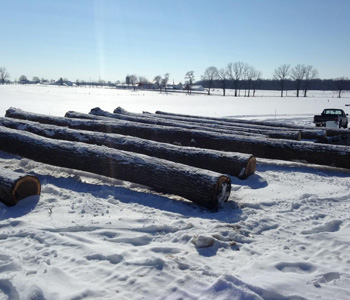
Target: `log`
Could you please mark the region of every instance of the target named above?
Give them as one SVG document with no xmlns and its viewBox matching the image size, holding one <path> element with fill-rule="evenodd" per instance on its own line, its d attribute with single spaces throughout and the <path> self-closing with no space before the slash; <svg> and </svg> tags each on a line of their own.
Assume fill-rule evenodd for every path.
<svg viewBox="0 0 350 300">
<path fill-rule="evenodd" d="M 148 186 L 159 192 L 178 195 L 210 209 L 216 209 L 220 203 L 227 201 L 231 190 L 230 178 L 224 175 L 214 172 L 184 165 L 144 155 L 113 149 L 103 146 L 89 145 L 84 143 L 49 139 L 29 132 L 25 132 L 3 127 L 0 127 L 0 150 L 52 165 L 80 170 Z"/>
<path fill-rule="evenodd" d="M 206 117 L 187 115 L 167 113 L 168 112 L 157 111 L 156 114 L 157 116 L 161 116 L 168 119 L 181 121 L 186 120 L 193 122 L 200 122 L 224 124 L 230 124 L 236 126 L 265 129 L 268 130 L 275 130 L 279 131 L 290 130 L 299 130 L 301 133 L 301 138 L 309 140 L 318 140 L 322 141 L 327 135 L 326 130 L 322 130 L 311 127 L 307 127 L 290 125 L 282 123 L 276 123 L 265 121 L 243 120 L 239 119 Z M 120 113 L 125 113 L 127 112 L 121 108 Z M 115 112 L 119 109 L 117 109 L 113 111 Z"/>
<path fill-rule="evenodd" d="M 66 126 L 71 128 L 122 134 L 163 142 L 188 146 L 225 151 L 245 153 L 251 154 L 256 157 L 285 160 L 290 161 L 304 161 L 309 163 L 346 168 L 350 168 L 350 161 L 349 157 L 350 153 L 349 147 L 336 145 L 318 144 L 307 142 L 284 140 L 278 140 L 266 138 L 262 139 L 258 138 L 244 137 L 235 135 L 219 134 L 210 133 L 203 131 L 165 127 L 154 125 L 140 124 L 133 122 L 115 120 L 111 123 L 92 120 L 78 120 L 66 118 L 54 117 L 24 112 L 20 110 L 12 108 L 6 112 L 6 116 L 15 117 L 32 120 L 40 120 L 44 123 L 49 123 Z"/>
<path fill-rule="evenodd" d="M 41 190 L 40 182 L 38 178 L 34 176 L 26 174 L 14 172 L 6 169 L 0 168 L 0 201 L 8 206 L 13 206 L 17 204 L 21 200 L 29 196 L 35 195 L 39 195 Z M 2 141 L 1 144 L 2 144 L 6 141 Z"/>
<path fill-rule="evenodd" d="M 164 115 L 171 117 L 180 117 L 187 118 L 202 119 L 232 123 L 250 124 L 257 125 L 267 126 L 271 127 L 292 128 L 303 129 L 306 127 L 301 126 L 297 126 L 283 123 L 275 122 L 264 121 L 252 120 L 248 120 L 229 118 L 225 118 L 209 117 L 192 115 L 182 114 L 178 114 L 161 111 L 156 111 L 155 114 Z M 313 129 L 313 126 L 308 129 Z"/>
<path fill-rule="evenodd" d="M 157 125 L 177 127 L 190 129 L 201 130 L 230 134 L 235 134 L 239 135 L 252 136 L 256 135 L 265 136 L 272 138 L 282 139 L 301 140 L 301 133 L 297 130 L 293 131 L 289 130 L 290 131 L 285 130 L 280 132 L 275 130 L 261 129 L 251 128 L 247 128 L 235 126 L 228 126 L 215 124 L 213 125 L 211 124 L 191 123 L 183 121 L 178 121 L 176 122 L 167 120 L 163 118 L 159 118 L 155 116 L 150 117 L 141 114 L 137 115 L 126 114 L 110 113 L 101 109 L 97 107 L 92 109 L 89 114 L 96 116 L 101 116 L 116 119 Z M 74 115 L 70 112 L 65 115 L 68 117 L 78 117 L 82 118 L 84 116 L 78 115 Z"/>
<path fill-rule="evenodd" d="M 27 112 L 15 108 L 11 108 L 6 111 L 6 117 L 33 121 L 41 123 L 68 127 L 74 129 L 112 133 L 133 136 L 145 139 L 172 144 L 186 146 L 191 146 L 199 148 L 209 148 L 205 146 L 206 140 L 215 139 L 217 147 L 208 149 L 220 150 L 220 139 L 218 134 L 213 132 L 208 132 L 200 130 L 194 130 L 175 127 L 164 126 L 147 124 L 143 124 L 135 122 L 118 120 L 105 118 L 102 120 L 94 116 L 86 114 L 79 114 L 83 118 L 89 118 L 87 119 L 80 119 L 57 117 L 33 113 Z M 234 137 L 238 138 L 241 136 L 224 134 L 227 137 Z M 226 148 L 224 151 L 237 152 L 232 149 Z M 197 139 L 201 139 L 201 143 L 197 143 Z M 221 140 L 221 144 L 227 142 Z M 73 115 L 72 111 L 69 115 Z M 75 113 L 76 117 L 79 113 Z"/>
<path fill-rule="evenodd" d="M 132 122 L 136 124 L 141 124 L 139 125 L 145 124 L 149 125 L 153 124 L 158 126 L 162 126 L 164 128 L 168 127 L 181 129 L 192 130 L 197 130 L 206 131 L 210 133 L 222 133 L 239 135 L 257 137 L 267 137 L 266 135 L 253 133 L 243 132 L 244 133 L 232 131 L 216 129 L 212 130 L 208 130 L 199 126 L 195 126 L 191 125 L 180 126 L 176 123 L 171 124 L 170 122 L 159 122 L 148 121 L 144 119 L 139 119 L 135 117 L 122 116 L 119 118 L 117 114 L 113 117 L 91 114 L 86 114 L 73 111 L 68 111 L 65 115 L 66 118 L 79 119 L 95 120 L 109 123 L 113 125 L 113 121 L 123 121 Z M 107 111 L 106 114 L 110 114 Z"/>
<path fill-rule="evenodd" d="M 256 171 L 256 161 L 255 157 L 249 154 L 244 154 L 231 152 L 227 152 L 189 147 L 184 147 L 142 139 L 135 137 L 88 131 L 81 131 L 53 125 L 41 124 L 36 122 L 6 118 L 0 118 L 0 125 L 9 128 L 20 130 L 28 131 L 44 137 L 63 140 L 83 142 L 91 144 L 104 145 L 116 149 L 139 153 L 164 159 L 196 167 L 230 175 L 235 176 L 241 179 L 245 179 Z"/>
<path fill-rule="evenodd" d="M 332 137 L 344 135 L 350 135 L 350 130 L 348 129 L 335 129 L 327 128 L 329 129 L 325 129 L 326 133 L 327 133 L 327 137 Z"/>
</svg>

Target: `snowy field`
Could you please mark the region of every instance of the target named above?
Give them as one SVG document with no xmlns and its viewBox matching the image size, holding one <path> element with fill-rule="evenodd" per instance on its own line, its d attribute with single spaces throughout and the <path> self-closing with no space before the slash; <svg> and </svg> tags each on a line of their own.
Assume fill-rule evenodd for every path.
<svg viewBox="0 0 350 300">
<path fill-rule="evenodd" d="M 156 193 L 146 187 L 70 169 L 59 168 L 0 152 L 0 167 L 37 175 L 42 184 L 42 195 L 29 197 L 10 209 L 0 203 L 0 299 L 209 299 L 275 299 L 350 299 L 350 173 L 346 170 L 263 159 L 258 159 L 257 172 L 245 181 L 232 177 L 232 192 L 229 200 L 219 211 L 214 213 L 176 196 Z M 168 94 L 139 91 L 135 92 L 111 89 L 28 86 L 0 86 L 0 115 L 4 116 L 6 110 L 11 106 L 34 112 L 63 116 L 69 109 L 86 113 L 95 106 L 112 112 L 118 105 L 133 112 L 162 110 L 172 112 L 220 117 L 229 116 L 253 119 L 267 119 L 312 126 L 312 116 L 329 107 L 341 108 L 350 114 L 350 94 L 345 92 L 339 100 L 333 92 L 309 92 L 309 98 L 291 96 L 280 98 L 277 93 L 257 92 L 255 98 Z"/>
</svg>

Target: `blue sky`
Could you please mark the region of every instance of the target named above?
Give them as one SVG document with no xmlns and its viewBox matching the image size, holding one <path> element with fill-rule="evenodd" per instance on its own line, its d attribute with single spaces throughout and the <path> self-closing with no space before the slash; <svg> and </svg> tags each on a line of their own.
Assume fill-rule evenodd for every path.
<svg viewBox="0 0 350 300">
<path fill-rule="evenodd" d="M 72 80 L 96 80 L 100 78 L 109 81 L 124 80 L 127 74 L 135 74 L 145 76 L 151 81 L 156 75 L 170 74 L 170 80 L 183 81 L 186 71 L 194 70 L 196 79 L 199 80 L 205 69 L 210 66 L 221 68 L 231 62 L 242 61 L 250 64 L 262 72 L 263 78 L 272 78 L 273 70 L 281 64 L 310 64 L 317 68 L 321 78 L 350 77 L 350 0 L 167 0 L 105 0 L 44 1 L 36 0 L 26 1 L 0 0 L 0 66 L 6 67 L 13 80 L 24 74 L 30 79 L 34 76 L 55 79 L 62 77 Z"/>
</svg>

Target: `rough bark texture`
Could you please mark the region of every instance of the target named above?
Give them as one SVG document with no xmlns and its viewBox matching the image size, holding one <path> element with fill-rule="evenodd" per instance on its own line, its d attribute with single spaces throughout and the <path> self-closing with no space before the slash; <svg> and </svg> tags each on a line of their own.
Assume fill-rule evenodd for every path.
<svg viewBox="0 0 350 300">
<path fill-rule="evenodd" d="M 239 132 L 231 130 L 226 130 L 206 128 L 199 126 L 189 124 L 185 124 L 183 127 L 179 122 L 175 122 L 177 123 L 164 121 L 165 122 L 159 122 L 155 121 L 150 118 L 141 118 L 123 115 L 113 114 L 106 112 L 104 116 L 100 113 L 101 114 L 93 114 L 95 113 L 86 114 L 73 111 L 68 111 L 65 115 L 66 118 L 80 119 L 95 120 L 103 122 L 124 121 L 136 123 L 140 124 L 142 126 L 143 124 L 148 125 L 162 126 L 164 128 L 168 128 L 168 127 L 180 129 L 193 130 L 197 130 L 206 131 L 210 133 L 221 133 L 239 135 L 245 136 L 260 137 L 260 138 L 267 137 L 267 135 L 257 133 L 243 132 Z M 286 136 L 295 138 L 297 136 L 294 134 Z"/>
<path fill-rule="evenodd" d="M 228 174 L 244 179 L 255 172 L 256 164 L 256 159 L 252 155 L 230 152 L 226 152 L 188 147 L 184 147 L 142 139 L 135 137 L 87 131 L 80 131 L 59 126 L 43 124 L 35 122 L 8 118 L 0 118 L 0 125 L 10 128 L 27 131 L 49 138 L 83 142 L 91 144 L 104 145 L 116 149 L 144 154 L 184 164 L 221 173 Z"/>
<path fill-rule="evenodd" d="M 350 129 L 326 129 L 327 137 L 332 137 L 340 135 L 350 135 Z"/>
<path fill-rule="evenodd" d="M 349 158 L 350 152 L 349 146 L 327 145 L 296 141 L 252 138 L 223 134 L 214 134 L 202 131 L 188 130 L 176 128 L 164 127 L 155 125 L 139 124 L 134 122 L 120 121 L 116 120 L 111 123 L 102 122 L 93 120 L 77 120 L 66 118 L 53 117 L 27 113 L 16 109 L 12 109 L 7 111 L 6 115 L 12 117 L 18 117 L 25 119 L 39 120 L 45 123 L 49 123 L 67 126 L 78 129 L 82 129 L 95 131 L 112 132 L 135 136 L 142 138 L 187 146 L 225 151 L 245 153 L 251 154 L 256 157 L 285 160 L 290 161 L 305 161 L 309 163 L 347 168 L 350 168 L 350 162 Z"/>
<path fill-rule="evenodd" d="M 90 111 L 90 115 L 101 116 L 116 119 L 156 125 L 169 126 L 191 129 L 230 134 L 235 134 L 239 135 L 252 136 L 256 135 L 264 136 L 272 138 L 282 139 L 301 140 L 301 134 L 299 130 L 292 131 L 285 130 L 281 132 L 274 130 L 251 128 L 247 128 L 235 126 L 228 126 L 217 124 L 190 123 L 185 121 L 179 121 L 175 122 L 172 120 L 167 120 L 163 118 L 159 118 L 155 115 L 143 115 L 141 114 L 137 115 L 114 113 L 110 113 L 99 108 L 95 108 Z M 77 117 L 84 118 L 79 114 L 73 115 L 69 113 L 65 115 L 68 117 Z"/>
<path fill-rule="evenodd" d="M 229 177 L 218 173 L 171 162 L 164 160 L 143 155 L 109 148 L 102 146 L 90 145 L 83 143 L 49 139 L 31 133 L 0 127 L 0 140 L 1 138 L 0 150 L 38 161 L 58 166 L 76 169 L 136 183 L 151 187 L 160 192 L 178 195 L 211 209 L 217 208 L 218 203 L 225 202 L 229 197 L 231 185 Z"/>
<path fill-rule="evenodd" d="M 13 206 L 19 201 L 29 196 L 35 195 L 39 195 L 41 190 L 41 186 L 39 181 L 37 177 L 31 175 L 20 173 L 15 172 L 1 168 L 0 169 L 0 201 L 5 204 L 9 206 Z M 2 143 L 6 141 L 2 139 Z"/>
<path fill-rule="evenodd" d="M 193 122 L 204 122 L 224 124 L 230 124 L 236 126 L 240 126 L 252 128 L 256 128 L 281 131 L 290 130 L 299 130 L 301 133 L 301 138 L 304 139 L 316 140 L 324 138 L 326 135 L 326 131 L 317 129 L 312 127 L 295 126 L 282 123 L 263 121 L 246 120 L 226 118 L 217 118 L 196 116 L 188 115 L 174 114 L 158 111 L 156 113 L 157 116 L 163 116 L 164 118 L 181 121 L 186 120 Z M 119 110 L 122 112 L 130 114 L 124 110 Z"/>
</svg>

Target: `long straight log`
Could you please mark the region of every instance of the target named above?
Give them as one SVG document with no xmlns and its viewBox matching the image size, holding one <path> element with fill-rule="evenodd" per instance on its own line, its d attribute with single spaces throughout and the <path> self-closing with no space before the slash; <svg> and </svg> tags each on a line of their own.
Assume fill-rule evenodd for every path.
<svg viewBox="0 0 350 300">
<path fill-rule="evenodd" d="M 6 111 L 6 117 L 33 121 L 41 123 L 68 127 L 74 129 L 104 132 L 109 133 L 115 133 L 125 135 L 133 136 L 145 139 L 172 144 L 186 146 L 190 146 L 200 148 L 207 148 L 217 150 L 221 150 L 220 144 L 225 144 L 227 140 L 221 140 L 217 133 L 173 127 L 147 124 L 143 124 L 135 122 L 118 120 L 105 118 L 101 120 L 92 115 L 82 114 L 79 116 L 87 118 L 93 118 L 93 120 L 85 119 L 81 119 L 57 117 L 27 112 L 15 108 L 11 108 Z M 206 141 L 214 139 L 216 144 L 215 148 L 206 147 Z M 237 138 L 241 137 L 237 135 L 231 135 L 225 134 L 226 138 L 230 137 Z M 236 152 L 234 149 L 230 149 L 226 147 L 224 151 Z M 196 142 L 199 138 L 200 143 Z"/>
<path fill-rule="evenodd" d="M 34 176 L 26 174 L 14 172 L 0 167 L 0 201 L 8 206 L 13 206 L 17 204 L 17 202 L 29 196 L 35 195 L 39 195 L 41 190 L 40 182 L 38 178 Z M 1 144 L 6 141 L 1 140 Z"/>
<path fill-rule="evenodd" d="M 231 134 L 244 135 L 248 136 L 259 135 L 263 135 L 271 138 L 284 139 L 299 140 L 301 139 L 301 135 L 300 131 L 294 130 L 296 131 L 286 130 L 281 132 L 281 131 L 262 129 L 251 128 L 247 128 L 235 126 L 228 126 L 216 124 L 214 126 L 210 124 L 191 123 L 183 121 L 178 121 L 176 122 L 167 120 L 163 118 L 159 118 L 155 116 L 150 117 L 141 114 L 137 115 L 126 114 L 110 113 L 101 109 L 97 107 L 92 109 L 89 114 L 96 116 L 101 116 L 116 119 L 157 125 L 177 127 L 191 129 L 202 130 L 222 133 Z M 67 117 L 71 117 L 71 114 L 66 114 Z M 79 118 L 79 115 L 75 116 Z"/>
<path fill-rule="evenodd" d="M 230 193 L 231 186 L 229 177 L 218 173 L 188 166 L 144 155 L 113 149 L 103 146 L 90 145 L 83 143 L 49 139 L 27 132 L 20 131 L 3 127 L 0 127 L 0 149 L 6 152 L 18 155 L 41 162 L 63 167 L 76 169 L 114 178 L 120 179 L 148 186 L 160 192 L 178 195 L 206 207 L 210 209 L 216 209 L 220 203 L 227 201 Z"/>
<path fill-rule="evenodd" d="M 112 122 L 116 120 L 119 121 L 125 121 L 142 124 L 153 125 L 161 126 L 166 128 L 167 127 L 183 129 L 190 130 L 196 130 L 207 131 L 210 133 L 220 133 L 240 135 L 245 136 L 258 137 L 262 138 L 267 136 L 262 134 L 243 132 L 244 133 L 233 131 L 216 129 L 212 130 L 198 126 L 189 125 L 181 126 L 177 123 L 165 122 L 154 122 L 151 120 L 149 121 L 145 119 L 135 117 L 131 117 L 122 115 L 110 114 L 115 116 L 107 116 L 108 112 L 107 111 L 105 116 L 102 115 L 102 111 L 98 114 L 90 114 L 92 113 L 87 114 L 73 111 L 69 111 L 65 114 L 65 118 L 94 120 L 108 122 Z M 291 137 L 296 137 L 295 133 L 294 136 L 288 135 Z M 296 139 L 292 138 L 290 139 Z"/>
<path fill-rule="evenodd" d="M 346 146 L 330 145 L 296 141 L 252 138 L 223 134 L 216 134 L 200 131 L 165 127 L 154 125 L 140 124 L 133 122 L 115 120 L 111 123 L 92 120 L 78 120 L 66 118 L 53 117 L 30 113 L 27 113 L 17 109 L 11 109 L 6 112 L 6 116 L 31 120 L 42 122 L 48 124 L 54 124 L 79 129 L 124 134 L 157 141 L 188 146 L 225 151 L 245 153 L 251 154 L 257 157 L 273 159 L 304 161 L 309 163 L 332 166 L 343 168 L 350 168 L 350 149 Z"/>
<path fill-rule="evenodd" d="M 226 118 L 220 118 L 197 116 L 189 115 L 175 114 L 159 111 L 155 112 L 158 117 L 162 117 L 171 120 L 183 121 L 187 121 L 197 123 L 197 122 L 208 123 L 231 125 L 238 126 L 263 129 L 270 130 L 276 130 L 280 131 L 289 130 L 299 130 L 301 133 L 301 139 L 318 140 L 323 140 L 327 135 L 326 130 L 322 130 L 310 127 L 297 126 L 280 123 L 276 123 L 264 121 L 247 120 Z M 119 111 L 122 113 L 129 113 L 123 109 Z M 114 111 L 114 112 L 118 112 L 118 108 Z"/>
<path fill-rule="evenodd" d="M 9 128 L 31 132 L 44 137 L 63 140 L 83 142 L 98 145 L 104 145 L 116 149 L 144 154 L 200 168 L 231 175 L 242 179 L 246 178 L 255 172 L 256 166 L 256 159 L 251 155 L 231 152 L 227 152 L 189 147 L 184 147 L 142 139 L 135 137 L 88 131 L 80 131 L 59 126 L 43 124 L 35 122 L 8 118 L 0 118 L 0 125 Z"/>
<path fill-rule="evenodd" d="M 179 114 L 161 111 L 156 111 L 155 114 L 164 115 L 172 117 L 182 117 L 186 118 L 203 119 L 211 120 L 216 121 L 221 121 L 231 123 L 237 123 L 248 124 L 268 126 L 270 127 L 289 128 L 304 129 L 305 127 L 276 122 L 263 121 L 253 120 L 246 120 L 231 118 L 224 118 L 210 117 L 191 115 L 183 114 Z M 313 129 L 311 126 L 309 129 Z"/>
</svg>

